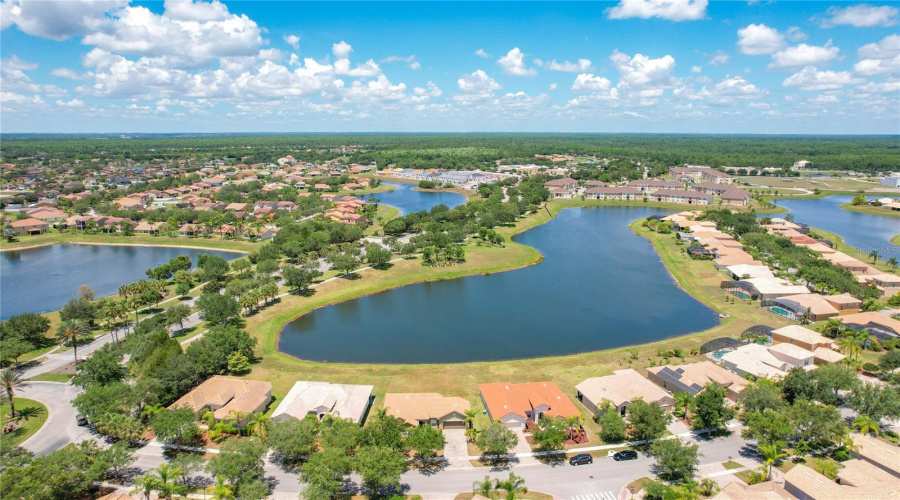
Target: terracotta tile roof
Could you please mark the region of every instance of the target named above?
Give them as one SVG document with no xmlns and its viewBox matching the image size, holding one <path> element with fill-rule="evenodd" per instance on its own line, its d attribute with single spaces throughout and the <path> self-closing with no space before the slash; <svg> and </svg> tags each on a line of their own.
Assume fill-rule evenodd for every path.
<svg viewBox="0 0 900 500">
<path fill-rule="evenodd" d="M 543 404 L 549 406 L 549 410 L 545 414 L 549 417 L 570 417 L 581 414 L 568 397 L 553 382 L 539 382 L 515 384 L 504 382 L 499 383 L 481 384 L 479 389 L 490 414 L 494 418 L 500 418 L 511 413 L 527 418 L 526 411 L 530 413 L 533 408 Z"/>
<path fill-rule="evenodd" d="M 268 402 L 271 397 L 271 383 L 267 382 L 247 380 L 222 376 L 213 376 L 205 381 L 172 404 L 169 408 L 188 407 L 196 411 L 212 406 L 222 406 L 213 412 L 217 420 L 228 416 L 232 411 L 243 412 L 251 412 Z"/>
</svg>

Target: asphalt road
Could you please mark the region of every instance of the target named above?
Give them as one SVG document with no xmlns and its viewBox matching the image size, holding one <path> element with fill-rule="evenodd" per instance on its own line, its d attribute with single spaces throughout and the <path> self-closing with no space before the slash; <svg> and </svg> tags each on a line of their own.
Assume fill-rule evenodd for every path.
<svg viewBox="0 0 900 500">
<path fill-rule="evenodd" d="M 597 458 L 593 464 L 581 466 L 569 466 L 567 462 L 559 465 L 532 463 L 501 468 L 447 468 L 436 473 L 408 472 L 403 475 L 402 482 L 411 493 L 435 500 L 451 499 L 461 492 L 471 491 L 473 483 L 483 480 L 485 476 L 505 479 L 511 471 L 524 478 L 529 489 L 547 493 L 566 500 L 610 500 L 628 497 L 616 497 L 631 480 L 647 476 L 653 477 L 652 469 L 655 462 L 651 457 L 641 453 L 638 460 L 617 463 L 611 458 Z M 751 464 L 757 464 L 751 455 L 740 457 L 740 451 L 749 449 L 747 441 L 741 438 L 738 430 L 730 436 L 711 440 L 698 438 L 701 454 L 701 476 L 704 468 L 715 467 L 728 460 L 738 460 Z M 297 474 L 281 470 L 276 464 L 266 463 L 266 476 L 275 486 L 271 498 L 278 500 L 296 499 L 302 490 Z M 138 451 L 135 466 L 145 470 L 158 466 L 166 460 L 162 457 L 163 447 L 157 443 L 151 443 Z M 729 482 L 731 476 L 721 476 L 716 478 Z M 359 485 L 359 478 L 354 475 L 350 479 Z"/>
<path fill-rule="evenodd" d="M 49 414 L 46 422 L 40 430 L 21 445 L 23 447 L 39 455 L 43 455 L 63 447 L 72 442 L 79 442 L 92 436 L 89 429 L 77 426 L 75 419 L 76 411 L 70 401 L 83 391 L 78 387 L 72 385 L 52 382 L 29 382 L 19 389 L 17 396 L 37 400 L 46 406 Z"/>
</svg>

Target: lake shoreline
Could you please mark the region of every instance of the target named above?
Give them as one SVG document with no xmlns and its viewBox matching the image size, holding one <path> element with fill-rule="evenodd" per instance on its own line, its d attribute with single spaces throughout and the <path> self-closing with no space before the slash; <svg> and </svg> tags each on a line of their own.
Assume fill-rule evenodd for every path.
<svg viewBox="0 0 900 500">
<path fill-rule="evenodd" d="M 493 270 L 475 270 L 448 277 L 428 277 L 411 281 L 402 281 L 394 286 L 382 287 L 357 294 L 350 294 L 337 300 L 326 301 L 311 308 L 303 308 L 285 320 L 278 326 L 273 345 L 266 347 L 271 347 L 273 352 L 304 363 L 317 363 L 340 364 L 351 366 L 393 366 L 458 365 L 488 362 L 501 363 L 581 355 L 646 344 L 644 341 L 600 349 L 589 349 L 563 353 L 530 355 L 492 360 L 474 360 L 441 362 L 429 361 L 419 363 L 415 362 L 383 361 L 349 361 L 331 362 L 327 360 L 305 358 L 280 349 L 282 337 L 290 323 L 308 314 L 325 307 L 406 287 L 410 285 L 434 282 L 480 275 L 486 275 L 517 270 L 536 265 L 544 261 L 545 257 L 539 249 L 514 240 L 527 232 L 551 221 L 561 212 L 570 208 L 591 209 L 602 208 L 604 204 L 590 203 L 577 206 L 561 206 L 556 203 L 543 207 L 535 214 L 531 214 L 514 226 L 510 238 L 512 243 L 529 248 L 536 255 L 532 261 L 507 266 L 504 262 L 495 260 L 492 264 Z M 685 288 L 665 262 L 653 242 L 647 242 L 653 247 L 651 251 L 660 259 L 665 271 L 677 289 L 706 309 L 715 322 L 710 326 L 701 330 L 675 333 L 667 337 L 651 340 L 650 343 L 661 342 L 707 331 L 722 326 L 721 310 Z M 640 217 L 627 223 L 626 228 L 636 236 L 643 237 L 632 228 L 645 218 Z M 666 210 L 674 213 L 683 207 L 667 206 Z M 661 208 L 647 206 L 642 203 L 632 205 L 637 208 Z M 268 345 L 268 338 L 263 340 Z M 420 262 L 417 258 L 412 262 Z"/>
<path fill-rule="evenodd" d="M 237 253 L 247 255 L 249 251 L 225 248 L 217 248 L 198 246 L 174 244 L 124 243 L 96 242 L 74 241 L 56 241 L 54 242 L 48 242 L 30 246 L 11 248 L 0 248 L 0 252 L 10 252 L 35 249 L 56 245 L 65 245 L 69 244 L 74 245 L 103 246 L 137 247 L 148 248 L 160 247 L 171 248 L 182 248 L 196 250 L 206 250 L 222 252 Z"/>
</svg>

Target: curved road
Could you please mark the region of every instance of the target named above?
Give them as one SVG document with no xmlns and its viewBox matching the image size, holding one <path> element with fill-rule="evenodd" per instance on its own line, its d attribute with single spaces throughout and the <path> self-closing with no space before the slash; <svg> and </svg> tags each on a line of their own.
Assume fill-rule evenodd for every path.
<svg viewBox="0 0 900 500">
<path fill-rule="evenodd" d="M 39 401 L 47 407 L 49 415 L 47 420 L 39 431 L 24 442 L 21 446 L 39 455 L 44 455 L 61 448 L 73 442 L 79 442 L 92 436 L 89 429 L 77 426 L 75 419 L 76 411 L 71 402 L 76 396 L 82 392 L 81 388 L 72 385 L 53 382 L 35 382 L 31 381 L 21 387 L 18 392 L 17 397 L 22 397 Z"/>
</svg>

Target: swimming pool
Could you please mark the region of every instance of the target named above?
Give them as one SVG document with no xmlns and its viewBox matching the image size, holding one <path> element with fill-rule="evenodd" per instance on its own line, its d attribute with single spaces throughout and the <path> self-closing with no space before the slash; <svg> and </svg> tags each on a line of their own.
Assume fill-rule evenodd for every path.
<svg viewBox="0 0 900 500">
<path fill-rule="evenodd" d="M 794 315 L 792 312 L 778 306 L 772 306 L 767 308 L 769 310 L 781 316 L 785 317 L 789 319 L 793 319 Z"/>
<path fill-rule="evenodd" d="M 735 296 L 736 296 L 744 300 L 746 300 L 750 299 L 750 295 L 743 292 L 733 291 L 729 293 L 731 293 Z"/>
</svg>

